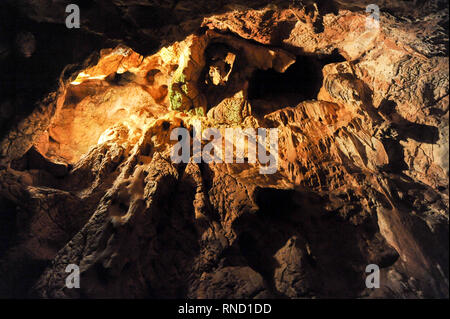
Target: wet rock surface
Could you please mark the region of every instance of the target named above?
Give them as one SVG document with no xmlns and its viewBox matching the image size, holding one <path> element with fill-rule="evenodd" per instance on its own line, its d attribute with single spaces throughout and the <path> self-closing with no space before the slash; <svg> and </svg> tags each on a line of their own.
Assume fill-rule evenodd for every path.
<svg viewBox="0 0 450 319">
<path fill-rule="evenodd" d="M 2 16 L 7 9 L 28 26 L 13 35 L 0 34 L 1 81 L 5 92 L 1 94 L 0 217 L 0 297 L 76 298 L 448 298 L 448 80 L 448 8 L 445 2 L 429 1 L 412 9 L 406 0 L 380 4 L 380 29 L 367 29 L 364 3 L 330 2 L 255 1 L 214 3 L 210 1 L 112 1 L 82 3 L 82 29 L 68 32 L 64 25 L 65 1 L 55 1 L 50 8 L 41 1 L 22 1 L 2 4 Z M 172 129 L 183 127 L 192 131 L 195 119 L 205 128 L 278 128 L 278 171 L 274 174 L 260 175 L 258 163 L 184 163 L 175 163 L 170 159 Z M 54 42 L 64 38 L 52 67 L 44 45 L 49 27 L 55 27 Z M 366 265 L 377 264 L 381 269 L 381 289 L 365 288 Z M 67 289 L 65 269 L 71 263 L 81 267 L 81 288 Z M 14 70 L 15 80 L 10 82 L 4 69 Z M 36 78 L 23 80 L 30 73 Z"/>
</svg>

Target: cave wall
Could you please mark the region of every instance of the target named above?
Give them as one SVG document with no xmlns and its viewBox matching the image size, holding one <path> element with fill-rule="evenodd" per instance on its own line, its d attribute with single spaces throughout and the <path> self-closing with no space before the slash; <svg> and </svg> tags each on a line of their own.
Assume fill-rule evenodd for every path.
<svg viewBox="0 0 450 319">
<path fill-rule="evenodd" d="M 0 177 L 1 221 L 10 226 L 1 233 L 5 240 L 0 249 L 0 292 L 2 296 L 54 298 L 136 297 L 164 298 L 373 297 L 417 298 L 448 297 L 448 7 L 444 1 L 415 2 L 413 11 L 409 1 L 384 1 L 381 6 L 380 29 L 366 31 L 365 5 L 347 1 L 310 3 L 254 1 L 241 2 L 181 1 L 97 1 L 82 3 L 82 29 L 75 31 L 64 28 L 64 1 L 54 1 L 51 6 L 38 1 L 3 2 L 1 22 L 14 32 L 2 33 L 1 78 L 1 158 Z M 172 164 L 169 155 L 171 129 L 191 125 L 190 120 L 198 114 L 205 126 L 277 127 L 279 131 L 279 171 L 273 175 L 260 175 L 255 164 Z M 112 108 L 108 93 L 130 99 L 140 93 L 145 98 L 133 100 L 133 106 L 152 105 L 139 116 L 155 120 L 137 124 L 140 130 L 117 124 L 98 144 L 98 135 L 110 124 L 120 121 L 121 113 L 103 120 L 87 120 L 98 105 L 96 119 Z M 213 64 L 208 46 L 215 42 L 226 44 L 224 52 L 234 55 L 229 78 L 217 71 L 222 64 Z M 371 290 L 364 287 L 365 267 L 373 262 L 382 268 L 382 289 Z M 65 288 L 66 264 L 80 264 L 82 289 Z M 17 45 L 17 37 L 25 32 L 33 33 L 37 46 L 31 56 Z M 74 87 L 81 70 L 92 74 L 109 69 L 103 80 L 88 80 Z M 106 125 L 90 136 L 78 128 L 75 134 L 61 137 L 79 120 L 79 127 Z M 133 52 L 117 65 L 114 48 L 130 48 Z M 214 72 L 207 85 L 203 80 L 212 65 Z M 188 91 L 176 91 L 185 84 Z"/>
</svg>

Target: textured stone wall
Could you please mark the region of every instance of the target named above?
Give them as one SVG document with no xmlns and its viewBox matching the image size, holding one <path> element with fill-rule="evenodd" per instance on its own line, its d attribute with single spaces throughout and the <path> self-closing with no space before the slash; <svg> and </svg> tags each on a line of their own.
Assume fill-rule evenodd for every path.
<svg viewBox="0 0 450 319">
<path fill-rule="evenodd" d="M 380 1 L 380 29 L 367 29 L 365 5 L 357 2 L 261 1 L 136 1 L 131 4 L 117 0 L 82 5 L 82 29 L 68 31 L 64 26 L 64 0 L 48 7 L 39 1 L 4 2 L 1 15 L 8 10 L 17 21 L 24 21 L 23 30 L 7 19 L 3 20 L 14 33 L 1 33 L 0 67 L 11 72 L 1 72 L 0 200 L 0 219 L 11 231 L 0 229 L 0 296 L 55 298 L 123 297 L 128 298 L 310 298 L 314 297 L 387 298 L 448 298 L 448 81 L 448 8 L 446 2 L 430 1 L 423 4 L 400 1 Z M 276 174 L 260 175 L 258 164 L 172 163 L 170 132 L 179 126 L 191 129 L 195 118 L 205 127 L 277 128 L 279 133 L 279 166 Z M 366 265 L 375 263 L 381 267 L 381 289 L 365 288 Z M 77 264 L 81 270 L 81 289 L 65 288 L 66 265 Z M 25 52 L 15 42 L 20 31 L 34 34 L 18 37 L 27 43 Z M 51 27 L 56 30 L 47 46 Z"/>
</svg>

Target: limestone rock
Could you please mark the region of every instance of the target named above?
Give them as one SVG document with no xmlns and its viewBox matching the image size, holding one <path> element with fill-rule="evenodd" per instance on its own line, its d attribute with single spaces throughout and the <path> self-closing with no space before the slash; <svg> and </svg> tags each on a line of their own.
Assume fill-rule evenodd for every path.
<svg viewBox="0 0 450 319">
<path fill-rule="evenodd" d="M 59 0 L 53 8 L 38 0 L 0 3 L 0 16 L 6 25 L 16 21 L 4 14 L 6 8 L 41 32 L 32 31 L 36 47 L 28 35 L 18 48 L 0 36 L 0 79 L 5 89 L 0 101 L 0 297 L 84 298 L 448 298 L 448 209 L 449 205 L 448 130 L 448 3 L 438 0 L 425 1 L 413 8 L 405 1 L 382 1 L 379 28 L 367 28 L 366 3 L 358 1 L 236 1 L 216 3 L 209 1 L 95 1 L 84 9 L 82 28 L 68 37 L 60 11 L 65 9 Z M 191 152 L 187 163 L 172 162 L 173 129 L 186 129 L 191 136 L 198 120 L 204 129 L 214 127 L 223 133 L 226 128 L 278 129 L 278 157 L 276 174 L 260 174 L 259 163 L 197 163 Z M 375 264 L 381 268 L 381 289 L 366 288 L 366 265 Z M 81 289 L 66 288 L 66 265 L 77 264 L 81 271 Z M 263 153 L 269 151 L 268 145 L 254 144 Z M 108 28 L 100 22 L 107 17 Z M 8 78 L 14 69 L 14 81 Z"/>
</svg>

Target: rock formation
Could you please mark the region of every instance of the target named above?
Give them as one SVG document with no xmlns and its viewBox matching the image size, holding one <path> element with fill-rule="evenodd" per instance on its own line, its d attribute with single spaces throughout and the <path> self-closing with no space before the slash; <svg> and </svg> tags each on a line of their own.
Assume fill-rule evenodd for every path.
<svg viewBox="0 0 450 319">
<path fill-rule="evenodd" d="M 11 72 L 0 76 L 5 93 L 0 98 L 0 297 L 69 298 L 448 298 L 449 112 L 448 4 L 444 1 L 429 1 L 411 8 L 410 1 L 382 1 L 378 28 L 367 24 L 366 5 L 348 1 L 220 1 L 104 1 L 82 2 L 82 29 L 67 31 L 64 24 L 65 1 L 55 1 L 51 8 L 42 1 L 21 1 L 2 4 L 2 16 L 8 10 L 16 20 L 25 21 L 24 29 L 0 38 L 0 64 Z M 205 128 L 278 129 L 278 171 L 274 174 L 260 174 L 259 163 L 197 163 L 192 157 L 189 163 L 174 163 L 169 156 L 175 142 L 169 137 L 176 127 L 192 131 L 196 120 Z M 364 285 L 369 263 L 381 267 L 380 289 L 369 289 Z M 80 266 L 80 289 L 66 288 L 66 267 L 70 264 Z M 56 28 L 51 38 L 59 49 L 46 49 L 50 27 Z"/>
</svg>

